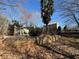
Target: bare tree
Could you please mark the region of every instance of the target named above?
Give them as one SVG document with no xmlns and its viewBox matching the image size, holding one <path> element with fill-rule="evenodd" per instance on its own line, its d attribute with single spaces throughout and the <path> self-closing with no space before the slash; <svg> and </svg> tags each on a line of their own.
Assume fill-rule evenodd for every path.
<svg viewBox="0 0 79 59">
<path fill-rule="evenodd" d="M 78 20 L 79 15 L 78 17 L 79 11 L 79 0 L 62 0 L 58 3 L 57 7 L 58 6 L 56 10 L 58 10 L 60 13 L 61 11 L 60 16 L 60 17 L 65 19 L 66 21 L 64 22 L 69 23 L 67 22 L 71 23 L 69 22 L 73 23 L 72 22 L 77 24 L 79 28 L 79 18 Z"/>
</svg>

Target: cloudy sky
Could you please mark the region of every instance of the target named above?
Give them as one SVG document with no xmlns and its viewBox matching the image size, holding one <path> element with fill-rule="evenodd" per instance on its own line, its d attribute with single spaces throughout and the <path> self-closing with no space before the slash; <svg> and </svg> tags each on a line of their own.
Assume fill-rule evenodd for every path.
<svg viewBox="0 0 79 59">
<path fill-rule="evenodd" d="M 42 23 L 41 13 L 40 8 L 40 0 L 0 0 L 1 1 L 7 4 L 16 5 L 16 7 L 12 7 L 3 5 L 0 5 L 0 8 L 5 8 L 5 10 L 1 10 L 0 13 L 4 14 L 5 15 L 11 19 L 11 20 L 14 19 L 12 20 L 17 20 L 21 22 L 26 22 L 24 21 L 32 22 L 37 26 L 41 27 L 41 26 L 45 25 Z M 63 20 L 62 20 L 58 17 L 59 13 L 58 12 L 54 12 L 52 16 L 51 17 L 51 22 L 50 20 L 51 25 L 53 23 L 58 23 L 58 25 L 63 26 L 64 24 Z M 59 2 L 56 0 L 54 0 L 55 3 L 54 3 L 54 7 L 55 9 L 55 4 L 56 3 Z"/>
</svg>

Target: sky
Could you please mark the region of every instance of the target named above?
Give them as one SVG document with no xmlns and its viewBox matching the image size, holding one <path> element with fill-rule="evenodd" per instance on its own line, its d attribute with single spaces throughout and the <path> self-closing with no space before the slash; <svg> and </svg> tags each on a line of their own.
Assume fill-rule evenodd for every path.
<svg viewBox="0 0 79 59">
<path fill-rule="evenodd" d="M 2 7 L 2 8 L 6 8 L 6 10 L 1 10 L 0 13 L 4 14 L 5 15 L 11 20 L 17 20 L 21 22 L 25 22 L 26 21 L 30 23 L 31 22 L 36 25 L 36 26 L 41 27 L 44 25 L 42 21 L 42 18 L 41 18 L 41 11 L 40 11 L 41 7 L 40 7 L 40 0 L 22 0 L 21 2 L 20 0 L 11 0 L 11 1 L 10 0 L 2 0 L 4 3 L 7 3 L 7 4 L 18 5 L 19 3 L 20 7 L 9 7 L 9 6 L 4 6 L 4 5 L 0 6 L 0 7 Z M 54 12 L 53 15 L 51 16 L 51 21 L 50 21 L 50 24 L 57 23 L 59 26 L 64 27 L 64 23 L 62 19 L 60 19 L 60 17 L 59 17 L 59 12 Z M 57 0 L 54 0 L 54 8 L 55 8 L 55 3 L 59 2 Z M 17 3 L 18 2 L 18 4 Z M 19 2 L 18 1 L 19 1 Z"/>
</svg>

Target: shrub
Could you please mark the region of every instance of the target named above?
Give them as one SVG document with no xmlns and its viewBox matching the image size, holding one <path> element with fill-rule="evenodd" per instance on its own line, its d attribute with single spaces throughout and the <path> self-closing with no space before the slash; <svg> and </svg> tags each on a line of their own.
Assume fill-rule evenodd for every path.
<svg viewBox="0 0 79 59">
<path fill-rule="evenodd" d="M 41 35 L 42 31 L 40 28 L 34 28 L 30 29 L 30 34 L 29 32 L 30 36 L 37 36 Z"/>
</svg>

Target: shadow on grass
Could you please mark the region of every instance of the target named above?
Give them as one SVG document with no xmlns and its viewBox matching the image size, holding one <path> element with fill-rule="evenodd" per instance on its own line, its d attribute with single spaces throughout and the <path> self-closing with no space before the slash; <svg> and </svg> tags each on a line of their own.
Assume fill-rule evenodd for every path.
<svg viewBox="0 0 79 59">
<path fill-rule="evenodd" d="M 43 47 L 51 51 L 52 51 L 53 54 L 53 52 L 61 55 L 62 55 L 67 58 L 71 59 L 75 59 L 75 55 L 73 55 L 67 52 L 62 50 L 63 49 L 60 49 L 53 45 L 42 45 L 36 44 Z"/>
</svg>

